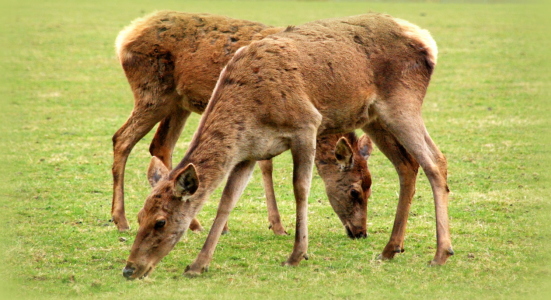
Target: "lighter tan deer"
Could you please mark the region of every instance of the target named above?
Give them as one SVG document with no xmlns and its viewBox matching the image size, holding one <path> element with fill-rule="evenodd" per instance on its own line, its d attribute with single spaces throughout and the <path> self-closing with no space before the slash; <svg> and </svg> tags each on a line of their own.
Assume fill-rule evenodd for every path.
<svg viewBox="0 0 551 300">
<path fill-rule="evenodd" d="M 150 154 L 160 159 L 167 168 L 171 169 L 173 148 L 191 112 L 203 113 L 220 72 L 238 48 L 283 29 L 268 27 L 259 23 L 206 14 L 191 14 L 168 11 L 161 11 L 136 20 L 119 34 L 116 41 L 117 53 L 135 98 L 134 108 L 126 123 L 113 135 L 114 161 L 112 170 L 114 182 L 113 188 L 112 219 L 120 231 L 128 230 L 129 226 L 124 210 L 124 174 L 126 162 L 135 144 L 159 122 L 160 123 L 150 147 Z M 336 135 L 330 139 L 322 139 L 324 153 L 319 153 L 326 163 L 318 172 L 326 184 L 326 191 L 332 206 L 341 220 L 350 238 L 367 237 L 366 217 L 371 178 L 365 162 L 371 150 L 371 141 L 365 136 L 358 140 L 353 135 Z M 266 195 L 270 228 L 277 234 L 286 234 L 277 207 L 272 180 L 272 160 L 260 161 Z M 348 154 L 349 161 L 337 163 L 334 151 L 337 140 L 342 136 L 350 140 L 338 149 L 342 155 Z M 201 230 L 201 224 L 195 218 L 189 227 L 193 230 Z M 341 167 L 343 163 L 355 166 L 355 168 Z"/>
<path fill-rule="evenodd" d="M 429 136 L 421 116 L 421 107 L 437 57 L 437 46 L 428 32 L 408 22 L 385 15 L 369 14 L 344 18 L 316 21 L 272 35 L 237 51 L 221 74 L 198 129 L 184 158 L 170 173 L 165 173 L 148 197 L 139 215 L 140 226 L 122 275 L 130 279 L 147 276 L 157 264 L 173 247 L 214 189 L 227 177 L 227 181 L 212 228 L 196 260 L 186 268 L 186 275 L 197 275 L 207 269 L 228 216 L 242 192 L 256 160 L 270 158 L 290 149 L 293 159 L 293 182 L 296 205 L 296 227 L 293 251 L 283 264 L 295 266 L 307 256 L 308 240 L 307 217 L 307 202 L 315 153 L 316 137 L 360 128 L 364 130 L 394 165 L 400 180 L 400 191 L 397 212 L 391 236 L 381 255 L 382 259 L 390 259 L 403 250 L 406 224 L 419 165 L 423 168 L 431 184 L 436 211 L 437 250 L 431 264 L 443 265 L 453 253 L 449 231 L 448 210 L 447 162 L 445 158 Z"/>
</svg>

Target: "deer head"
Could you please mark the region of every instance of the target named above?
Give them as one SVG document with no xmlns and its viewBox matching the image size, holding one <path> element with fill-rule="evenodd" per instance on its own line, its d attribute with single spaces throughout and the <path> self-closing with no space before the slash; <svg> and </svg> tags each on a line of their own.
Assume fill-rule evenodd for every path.
<svg viewBox="0 0 551 300">
<path fill-rule="evenodd" d="M 367 164 L 367 160 L 373 150 L 371 140 L 365 135 L 358 139 L 354 133 L 348 133 L 350 134 L 329 136 L 320 138 L 321 139 L 338 139 L 334 151 L 318 151 L 316 154 L 316 162 L 320 175 L 325 182 L 326 190 L 330 203 L 334 210 L 345 227 L 347 235 L 353 239 L 367 237 L 367 230 L 366 225 L 368 200 L 371 194 L 371 176 Z M 334 157 L 330 156 L 332 153 Z"/>
<path fill-rule="evenodd" d="M 164 164 L 158 158 L 153 157 L 148 170 L 148 179 L 153 188 L 138 216 L 139 229 L 122 275 L 128 279 L 144 278 L 150 274 L 161 259 L 171 251 L 187 229 L 196 211 L 200 210 L 200 205 L 190 199 L 196 194 L 199 184 L 196 168 L 193 164 L 189 164 L 181 170 L 175 170 L 175 174 L 171 174 Z"/>
</svg>

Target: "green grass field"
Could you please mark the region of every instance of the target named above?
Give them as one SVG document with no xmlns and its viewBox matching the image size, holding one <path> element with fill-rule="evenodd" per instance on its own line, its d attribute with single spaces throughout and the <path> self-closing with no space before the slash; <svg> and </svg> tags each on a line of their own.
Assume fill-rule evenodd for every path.
<svg viewBox="0 0 551 300">
<path fill-rule="evenodd" d="M 0 194 L 2 278 L 0 299 L 109 299 L 122 298 L 155 299 L 254 299 L 263 298 L 398 299 L 547 299 L 551 274 L 550 261 L 549 140 L 549 65 L 545 58 L 550 45 L 541 6 L 517 4 L 487 4 L 279 1 L 54 1 L 13 1 L 3 4 L 0 32 L 1 59 L 0 112 L 3 181 Z M 293 236 L 278 237 L 269 232 L 260 174 L 256 172 L 230 219 L 231 234 L 222 237 L 208 273 L 192 280 L 181 276 L 185 266 L 194 260 L 208 233 L 189 233 L 145 281 L 126 281 L 121 274 L 135 235 L 137 213 L 150 189 L 146 178 L 151 134 L 136 146 L 129 161 L 126 176 L 126 206 L 132 229 L 129 233 L 118 233 L 110 222 L 112 149 L 111 136 L 124 123 L 132 108 L 132 95 L 112 47 L 117 33 L 132 20 L 157 9 L 215 13 L 282 26 L 373 11 L 389 13 L 430 30 L 439 46 L 439 60 L 424 106 L 424 118 L 433 139 L 448 158 L 449 170 L 451 231 L 455 254 L 444 267 L 427 267 L 435 251 L 434 207 L 429 184 L 421 171 L 406 234 L 406 252 L 387 262 L 375 259 L 389 239 L 397 201 L 398 181 L 392 166 L 377 149 L 369 161 L 374 183 L 368 217 L 368 240 L 349 240 L 327 201 L 320 177 L 314 176 L 310 200 L 310 259 L 294 269 L 279 266 L 292 249 Z M 293 234 L 294 218 L 290 155 L 286 153 L 275 159 L 276 192 L 285 227 Z M 193 115 L 179 141 L 174 159 L 182 158 L 200 117 Z M 208 229 L 213 219 L 220 193 L 216 193 L 198 215 Z"/>
</svg>

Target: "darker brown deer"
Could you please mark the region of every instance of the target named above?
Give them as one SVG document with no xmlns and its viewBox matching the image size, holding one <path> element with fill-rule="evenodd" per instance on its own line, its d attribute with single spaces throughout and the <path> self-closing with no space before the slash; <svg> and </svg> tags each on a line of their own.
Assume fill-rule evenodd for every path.
<svg viewBox="0 0 551 300">
<path fill-rule="evenodd" d="M 116 40 L 117 53 L 135 98 L 134 108 L 126 123 L 113 135 L 114 161 L 112 170 L 114 182 L 113 188 L 112 219 L 121 232 L 130 228 L 124 210 L 124 174 L 126 162 L 134 145 L 158 123 L 160 123 L 150 147 L 150 154 L 160 159 L 167 168 L 171 169 L 173 148 L 191 112 L 203 113 L 220 72 L 238 48 L 284 29 L 269 27 L 259 23 L 205 14 L 190 14 L 167 11 L 161 11 L 137 20 L 121 32 Z M 359 143 L 349 140 L 350 164 L 356 168 L 341 168 L 334 156 L 334 148 L 338 139 L 342 136 L 348 139 L 355 139 L 353 135 L 334 135 L 333 139 L 324 139 L 322 143 L 329 143 L 322 154 L 327 164 L 318 171 L 326 184 L 326 190 L 332 206 L 343 223 L 349 236 L 355 238 L 366 237 L 366 224 L 367 202 L 370 190 L 366 183 L 371 181 L 366 162 L 371 142 L 366 136 Z M 280 220 L 273 188 L 271 159 L 260 162 L 266 194 L 270 227 L 277 234 L 287 234 Z M 201 224 L 195 219 L 189 227 L 193 230 L 201 230 Z M 349 151 L 341 146 L 339 151 Z"/>
<path fill-rule="evenodd" d="M 283 265 L 297 266 L 308 254 L 307 205 L 317 137 L 362 128 L 395 166 L 400 182 L 400 192 L 396 216 L 390 239 L 381 254 L 382 259 L 390 259 L 404 250 L 405 229 L 419 166 L 423 168 L 432 188 L 436 215 L 436 252 L 431 264 L 443 265 L 453 253 L 449 231 L 448 208 L 447 161 L 429 135 L 421 116 L 421 108 L 437 58 L 437 46 L 428 32 L 406 21 L 379 14 L 368 14 L 344 18 L 316 21 L 272 35 L 239 50 L 221 73 L 198 129 L 185 156 L 175 168 L 160 179 L 148 197 L 140 214 L 140 226 L 123 274 L 128 278 L 139 278 L 149 274 L 160 259 L 170 251 L 214 189 L 228 176 L 215 220 L 204 245 L 195 261 L 186 268 L 186 274 L 194 276 L 207 269 L 228 216 L 243 190 L 256 160 L 271 158 L 287 150 L 291 151 L 293 162 L 293 184 L 296 203 L 296 225 L 294 248 Z"/>
</svg>

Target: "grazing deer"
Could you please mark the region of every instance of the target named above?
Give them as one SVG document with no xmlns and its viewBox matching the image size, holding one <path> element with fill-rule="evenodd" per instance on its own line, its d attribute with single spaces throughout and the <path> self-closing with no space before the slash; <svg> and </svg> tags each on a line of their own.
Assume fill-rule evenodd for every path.
<svg viewBox="0 0 551 300">
<path fill-rule="evenodd" d="M 126 122 L 113 136 L 114 160 L 112 171 L 114 182 L 113 188 L 112 219 L 121 232 L 129 228 L 124 209 L 124 172 L 127 159 L 134 145 L 153 128 L 154 124 L 160 123 L 150 147 L 150 154 L 159 159 L 170 170 L 173 149 L 187 119 L 191 112 L 203 113 L 220 72 L 238 48 L 283 29 L 268 27 L 259 23 L 205 14 L 191 14 L 167 11 L 161 11 L 136 20 L 119 34 L 116 41 L 117 53 L 135 98 L 134 109 Z M 352 238 L 366 237 L 367 202 L 370 192 L 370 175 L 365 161 L 371 150 L 371 141 L 365 135 L 357 142 L 354 134 L 322 138 L 324 153 L 319 153 L 326 163 L 318 168 L 320 175 L 326 184 L 326 191 L 332 206 L 343 223 L 347 233 Z M 281 223 L 273 189 L 271 160 L 259 161 L 265 187 L 270 227 L 277 234 L 287 234 Z M 334 157 L 334 150 L 337 140 L 342 136 L 348 139 L 350 151 L 341 146 L 339 151 L 348 151 L 350 161 L 344 162 L 356 166 L 355 168 L 342 168 L 342 160 L 339 164 Z M 201 224 L 195 218 L 189 227 L 193 230 L 201 230 Z"/>
<path fill-rule="evenodd" d="M 197 275 L 207 269 L 224 226 L 251 173 L 256 160 L 270 158 L 290 149 L 293 160 L 293 182 L 296 205 L 296 227 L 293 251 L 283 264 L 295 266 L 307 256 L 308 240 L 307 217 L 307 202 L 316 147 L 316 137 L 362 128 L 394 165 L 400 179 L 400 191 L 397 212 L 390 240 L 382 252 L 381 259 L 390 259 L 402 251 L 407 220 L 419 165 L 423 168 L 431 184 L 436 211 L 437 250 L 431 264 L 443 265 L 453 253 L 449 231 L 447 171 L 446 159 L 429 136 L 421 116 L 421 107 L 437 57 L 437 47 L 429 32 L 405 21 L 380 14 L 368 14 L 344 18 L 316 21 L 272 35 L 239 50 L 222 71 L 197 131 L 184 158 L 173 170 L 163 175 L 147 198 L 139 216 L 140 226 L 122 275 L 130 279 L 147 276 L 162 257 L 170 251 L 214 189 L 227 177 L 227 181 L 212 228 L 196 260 L 185 269 L 188 276 Z"/>
</svg>

